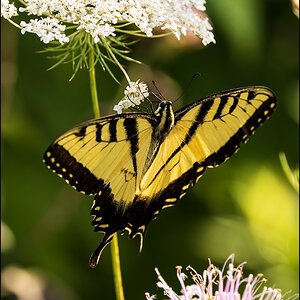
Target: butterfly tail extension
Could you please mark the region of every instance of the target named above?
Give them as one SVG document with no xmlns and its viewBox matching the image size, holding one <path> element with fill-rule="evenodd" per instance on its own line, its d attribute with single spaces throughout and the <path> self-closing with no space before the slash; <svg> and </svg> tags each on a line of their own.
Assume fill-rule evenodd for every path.
<svg viewBox="0 0 300 300">
<path fill-rule="evenodd" d="M 139 251 L 141 254 L 143 247 L 143 240 L 144 242 L 146 232 L 148 225 L 144 225 L 136 226 L 132 225 L 129 221 L 127 224 L 127 225 L 124 230 L 127 230 L 129 235 L 129 238 L 132 239 L 136 237 L 138 234 L 140 237 L 140 244 Z"/>
<path fill-rule="evenodd" d="M 104 237 L 96 249 L 91 256 L 89 262 L 90 267 L 95 268 L 97 265 L 102 252 L 106 246 L 110 243 L 113 237 L 114 233 L 112 234 L 106 233 Z"/>
</svg>

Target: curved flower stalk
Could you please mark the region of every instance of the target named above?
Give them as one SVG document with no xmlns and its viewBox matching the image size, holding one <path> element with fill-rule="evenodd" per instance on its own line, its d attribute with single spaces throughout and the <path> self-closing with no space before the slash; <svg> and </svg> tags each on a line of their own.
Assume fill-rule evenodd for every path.
<svg viewBox="0 0 300 300">
<path fill-rule="evenodd" d="M 265 286 L 266 281 L 261 273 L 255 276 L 251 274 L 247 277 L 243 277 L 243 269 L 246 262 L 244 262 L 236 267 L 234 265 L 234 256 L 232 253 L 226 261 L 221 271 L 209 261 L 209 265 L 202 275 L 198 274 L 190 265 L 186 268 L 190 273 L 195 284 L 188 285 L 184 284 L 187 277 L 182 271 L 182 266 L 177 266 L 177 276 L 181 286 L 181 294 L 178 294 L 168 285 L 159 272 L 157 268 L 155 270 L 158 276 L 157 287 L 164 289 L 164 295 L 173 300 L 194 300 L 198 299 L 205 300 L 259 300 L 279 300 L 283 297 L 279 289 L 269 288 Z M 156 296 L 152 296 L 148 293 L 145 294 L 147 300 L 152 300 L 156 299 Z M 294 299 L 298 298 L 298 294 L 289 298 L 290 299 Z"/>
</svg>

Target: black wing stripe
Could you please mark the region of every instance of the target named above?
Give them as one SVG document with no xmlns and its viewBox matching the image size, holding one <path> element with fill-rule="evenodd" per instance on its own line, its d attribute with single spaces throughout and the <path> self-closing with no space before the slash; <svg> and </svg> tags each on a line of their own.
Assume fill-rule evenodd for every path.
<svg viewBox="0 0 300 300">
<path fill-rule="evenodd" d="M 87 126 L 82 126 L 79 130 L 79 131 L 74 133 L 75 135 L 75 136 L 83 138 L 85 136 L 86 132 L 86 130 Z"/>
<path fill-rule="evenodd" d="M 98 123 L 96 125 L 97 130 L 96 131 L 96 140 L 97 142 L 101 142 L 102 141 L 101 137 L 102 133 L 102 128 L 104 126 Z"/>
<path fill-rule="evenodd" d="M 205 117 L 210 109 L 214 102 L 212 101 L 205 101 L 207 102 L 203 102 L 198 111 L 195 121 L 189 129 L 187 134 L 186 135 L 183 143 L 188 143 L 191 139 L 192 137 L 195 133 L 197 129 L 204 121 Z M 177 150 L 177 149 L 175 151 L 179 152 Z M 180 145 L 179 149 L 181 147 Z M 176 154 L 175 152 L 174 156 Z"/>
<path fill-rule="evenodd" d="M 130 142 L 130 148 L 133 165 L 135 173 L 137 173 L 137 169 L 136 154 L 138 151 L 138 143 L 139 141 L 138 136 L 138 132 L 137 123 L 136 119 L 132 118 L 129 118 L 124 120 L 124 124 L 126 133 L 127 134 L 127 138 Z"/>
<path fill-rule="evenodd" d="M 257 94 L 256 92 L 251 90 L 252 91 L 248 91 L 247 101 L 249 102 L 254 99 Z"/>
<path fill-rule="evenodd" d="M 228 101 L 228 96 L 223 96 L 222 95 L 221 100 L 216 113 L 213 118 L 213 120 L 220 118 L 222 114 L 222 112 L 224 108 Z"/>
<path fill-rule="evenodd" d="M 204 120 L 207 114 L 214 102 L 215 101 L 205 101 L 207 102 L 203 102 L 199 109 L 196 119 L 198 121 L 197 123 L 198 125 L 202 123 L 203 123 Z M 197 129 L 196 127 L 194 131 Z M 194 133 L 193 131 L 192 135 Z"/>
<path fill-rule="evenodd" d="M 117 141 L 116 132 L 116 125 L 118 121 L 117 119 L 113 120 L 109 123 L 110 141 L 111 142 L 115 142 Z"/>
<path fill-rule="evenodd" d="M 235 95 L 233 103 L 229 109 L 228 114 L 231 114 L 236 108 L 238 104 L 239 100 L 238 96 L 240 95 L 236 96 Z"/>
</svg>

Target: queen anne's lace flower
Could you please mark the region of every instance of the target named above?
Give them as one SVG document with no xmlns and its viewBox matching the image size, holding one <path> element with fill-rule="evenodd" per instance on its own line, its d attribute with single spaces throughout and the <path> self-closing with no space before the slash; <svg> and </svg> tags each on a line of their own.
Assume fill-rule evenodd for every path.
<svg viewBox="0 0 300 300">
<path fill-rule="evenodd" d="M 114 36 L 117 29 L 116 25 L 120 23 L 133 23 L 144 33 L 148 36 L 153 36 L 153 28 L 159 27 L 172 31 L 178 39 L 189 31 L 191 31 L 202 39 L 203 44 L 206 45 L 211 42 L 215 42 L 211 27 L 207 18 L 203 18 L 199 15 L 198 11 L 205 11 L 205 0 L 89 0 L 24 0 L 25 7 L 19 7 L 19 12 L 25 12 L 29 15 L 42 16 L 46 15 L 59 20 L 60 24 L 65 23 L 78 25 L 77 30 L 83 29 L 87 32 L 91 34 L 95 42 L 99 42 L 100 37 Z M 15 7 L 6 0 L 1 0 L 2 15 L 7 18 L 14 16 L 16 12 Z M 40 35 L 40 31 L 36 28 L 34 32 Z M 48 42 L 50 38 L 42 38 L 43 41 Z M 61 42 L 67 41 L 62 38 Z"/>
<path fill-rule="evenodd" d="M 17 9 L 12 2 L 10 4 L 8 0 L 1 0 L 1 17 L 6 18 L 4 19 L 9 19 L 14 16 L 18 16 Z"/>
<path fill-rule="evenodd" d="M 191 274 L 195 284 L 186 286 L 184 282 L 187 277 L 182 271 L 182 267 L 177 267 L 177 276 L 181 286 L 181 295 L 176 294 L 170 286 L 166 282 L 160 274 L 157 268 L 155 270 L 158 276 L 157 286 L 163 289 L 166 296 L 172 300 L 198 300 L 196 299 L 207 300 L 211 299 L 218 300 L 252 300 L 256 299 L 263 300 L 280 300 L 282 297 L 280 290 L 271 288 L 264 287 L 261 291 L 260 287 L 266 282 L 261 273 L 254 277 L 251 273 L 248 277 L 243 278 L 243 269 L 245 262 L 234 268 L 234 255 L 231 255 L 225 263 L 222 270 L 219 269 L 209 262 L 209 267 L 204 271 L 202 275 L 198 274 L 191 266 L 187 267 Z M 150 296 L 150 293 L 145 293 L 147 300 L 152 300 L 156 299 L 155 296 Z M 225 266 L 229 260 L 228 270 L 225 273 Z M 297 295 L 291 297 L 291 299 L 296 299 Z"/>
<path fill-rule="evenodd" d="M 140 105 L 142 101 L 144 101 L 145 97 L 149 97 L 148 89 L 147 85 L 145 83 L 141 82 L 139 82 L 139 80 L 135 82 L 130 82 L 130 83 L 126 88 L 124 92 L 125 96 L 118 104 L 114 106 L 113 110 L 117 111 L 118 114 L 121 114 L 123 110 L 133 106 Z"/>
<path fill-rule="evenodd" d="M 57 40 L 62 44 L 69 41 L 69 38 L 63 33 L 65 29 L 65 25 L 61 25 L 58 20 L 53 18 L 47 17 L 48 18 L 30 20 L 30 24 L 23 21 L 19 24 L 23 27 L 21 31 L 22 35 L 26 32 L 31 32 L 37 34 L 44 43 L 48 43 L 54 40 Z"/>
</svg>

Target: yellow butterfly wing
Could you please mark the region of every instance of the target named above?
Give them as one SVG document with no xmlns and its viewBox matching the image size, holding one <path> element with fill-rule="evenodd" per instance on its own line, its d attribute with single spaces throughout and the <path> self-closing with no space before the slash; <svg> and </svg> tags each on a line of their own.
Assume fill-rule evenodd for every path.
<svg viewBox="0 0 300 300">
<path fill-rule="evenodd" d="M 252 133 L 266 120 L 276 107 L 276 98 L 272 91 L 263 87 L 248 87 L 215 94 L 191 104 L 176 112 L 175 118 L 169 102 L 161 103 L 155 115 L 132 113 L 105 117 L 87 122 L 65 133 L 50 145 L 44 156 L 45 164 L 80 192 L 96 196 L 90 213 L 94 216 L 93 224 L 96 231 L 105 232 L 105 236 L 91 257 L 90 266 L 96 266 L 102 250 L 109 242 L 116 231 L 128 229 L 130 239 L 140 234 L 142 240 L 150 221 L 165 207 L 173 205 L 183 195 L 190 184 L 194 184 L 207 168 L 220 164 L 237 151 L 241 142 L 245 142 Z"/>
<path fill-rule="evenodd" d="M 183 108 L 175 113 L 175 125 L 161 145 L 157 155 L 146 173 L 143 177 L 139 189 L 139 199 L 145 199 L 154 198 L 160 204 L 154 214 L 158 214 L 161 209 L 174 204 L 176 200 L 183 196 L 190 183 L 194 184 L 204 172 L 206 167 L 212 167 L 218 165 L 227 159 L 238 150 L 241 142 L 246 142 L 254 132 L 270 115 L 276 107 L 276 97 L 272 91 L 264 87 L 248 87 L 244 88 L 231 90 L 210 96 Z"/>
<path fill-rule="evenodd" d="M 106 234 L 91 264 L 96 266 L 98 257 L 101 251 L 110 241 L 113 234 L 119 230 L 130 229 L 128 223 L 127 212 L 132 206 L 141 177 L 144 166 L 147 158 L 150 147 L 154 120 L 150 114 L 129 114 L 105 117 L 87 122 L 65 133 L 52 143 L 45 153 L 44 158 L 45 164 L 79 192 L 95 196 L 91 214 L 95 216 L 92 223 L 95 227 L 95 231 L 102 231 Z"/>
</svg>

